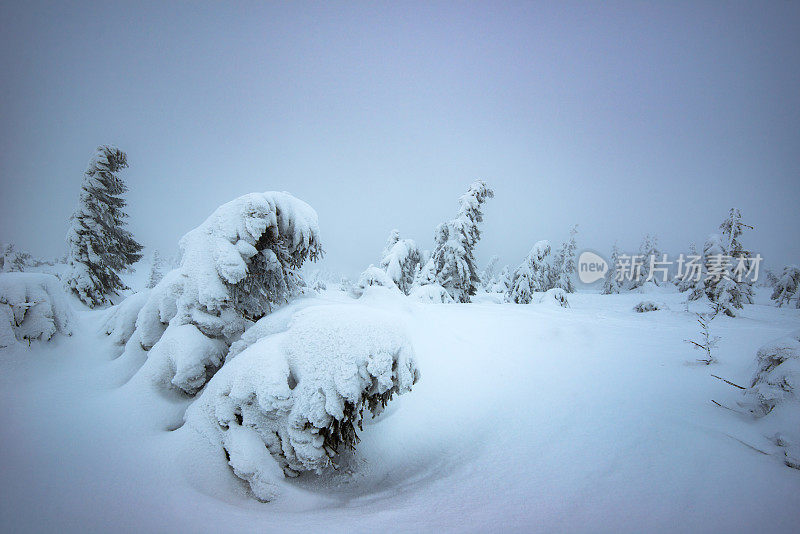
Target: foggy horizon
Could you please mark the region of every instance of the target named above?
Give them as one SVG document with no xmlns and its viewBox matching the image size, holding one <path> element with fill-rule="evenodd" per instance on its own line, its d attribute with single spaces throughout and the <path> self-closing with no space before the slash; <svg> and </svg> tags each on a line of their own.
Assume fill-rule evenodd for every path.
<svg viewBox="0 0 800 534">
<path fill-rule="evenodd" d="M 475 178 L 485 180 L 496 193 L 487 203 L 477 257 L 480 267 L 495 253 L 503 264 L 518 265 L 536 241 L 547 238 L 556 248 L 578 223 L 578 250 L 594 249 L 607 257 L 615 240 L 623 251 L 635 252 L 645 233 L 657 235 L 661 250 L 677 255 L 695 241 L 699 251 L 733 206 L 741 209 L 744 222 L 755 227 L 741 238 L 745 246 L 764 257 L 763 267 L 775 269 L 800 261 L 800 243 L 788 233 L 800 225 L 800 136 L 797 126 L 800 115 L 800 4 L 558 4 L 358 4 L 314 5 L 244 4 L 188 9 L 180 3 L 117 5 L 6 4 L 0 9 L 4 98 L 2 102 L 0 239 L 43 258 L 63 255 L 69 216 L 76 208 L 85 165 L 97 146 L 111 143 L 127 153 L 130 166 L 125 172 L 130 231 L 148 249 L 174 255 L 181 236 L 204 221 L 219 205 L 248 192 L 288 191 L 317 210 L 325 257 L 316 267 L 353 277 L 379 258 L 392 228 L 430 250 L 435 227 L 456 214 L 458 198 Z"/>
</svg>

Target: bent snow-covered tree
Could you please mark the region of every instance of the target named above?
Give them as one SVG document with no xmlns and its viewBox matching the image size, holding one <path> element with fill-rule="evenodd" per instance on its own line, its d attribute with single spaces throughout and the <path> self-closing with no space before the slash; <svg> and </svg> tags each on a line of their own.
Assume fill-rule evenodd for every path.
<svg viewBox="0 0 800 534">
<path fill-rule="evenodd" d="M 299 270 L 306 259 L 316 260 L 322 254 L 316 213 L 310 206 L 287 193 L 268 192 L 244 195 L 219 207 L 206 221 L 183 237 L 180 242 L 181 258 L 180 267 L 170 272 L 152 289 L 137 316 L 134 334 L 141 347 L 149 352 L 142 371 L 154 382 L 165 387 L 175 387 L 189 394 L 197 392 L 220 366 L 229 346 L 249 325 L 298 293 L 302 282 Z"/>
<path fill-rule="evenodd" d="M 473 183 L 465 194 L 460 197 L 458 215 L 453 219 L 440 225 L 435 232 L 435 247 L 430 260 L 435 270 L 436 280 L 447 291 L 454 301 L 463 303 L 470 302 L 470 297 L 476 293 L 480 278 L 474 257 L 473 251 L 480 239 L 479 223 L 483 220 L 482 208 L 487 198 L 494 197 L 493 190 L 489 188 L 485 182 L 478 180 Z"/>
<path fill-rule="evenodd" d="M 140 260 L 142 247 L 124 227 L 127 216 L 123 210 L 126 204 L 121 195 L 127 191 L 127 187 L 117 173 L 128 166 L 126 154 L 118 149 L 110 146 L 101 146 L 90 161 L 82 181 L 79 207 L 72 216 L 67 238 L 69 252 L 68 267 L 65 280 L 66 284 L 83 302 L 92 307 L 105 303 L 108 296 L 126 288 L 117 272 Z"/>
<path fill-rule="evenodd" d="M 404 294 L 408 295 L 411 290 L 420 260 L 420 252 L 414 241 L 410 239 L 400 239 L 398 230 L 393 230 L 387 243 L 380 266 Z"/>
</svg>

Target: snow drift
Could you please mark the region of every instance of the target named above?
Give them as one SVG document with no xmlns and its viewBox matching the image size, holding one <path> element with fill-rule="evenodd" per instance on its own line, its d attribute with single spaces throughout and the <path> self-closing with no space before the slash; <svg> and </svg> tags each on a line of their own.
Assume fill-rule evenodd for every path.
<svg viewBox="0 0 800 534">
<path fill-rule="evenodd" d="M 346 448 L 353 448 L 358 441 L 356 427 L 360 429 L 365 413 L 376 416 L 394 395 L 410 390 L 419 377 L 410 343 L 394 316 L 354 306 L 325 306 L 302 310 L 295 315 L 287 331 L 267 336 L 253 342 L 254 334 L 239 342 L 226 363 L 208 383 L 203 392 L 187 411 L 186 423 L 220 445 L 236 475 L 249 483 L 254 495 L 261 500 L 269 500 L 276 495 L 278 482 L 285 476 L 295 476 L 302 471 L 318 471 L 332 464 L 337 454 Z M 255 325 L 251 331 L 272 332 L 275 326 L 267 316 L 264 326 Z"/>
<path fill-rule="evenodd" d="M 0 274 L 0 348 L 12 346 L 18 341 L 39 339 L 50 340 L 56 332 L 68 335 L 72 334 L 73 315 L 60 281 L 52 274 L 12 272 Z"/>
</svg>

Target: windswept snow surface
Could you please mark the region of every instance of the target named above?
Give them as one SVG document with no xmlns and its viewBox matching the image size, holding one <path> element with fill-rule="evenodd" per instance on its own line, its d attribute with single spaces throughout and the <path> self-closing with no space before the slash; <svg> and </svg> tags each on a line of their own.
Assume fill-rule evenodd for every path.
<svg viewBox="0 0 800 534">
<path fill-rule="evenodd" d="M 757 305 L 746 305 L 736 318 L 718 316 L 711 324 L 712 333 L 721 337 L 715 366 L 696 365 L 696 354 L 683 340 L 697 335 L 694 312 L 707 311 L 699 301 L 686 313 L 682 295 L 665 290 L 656 296 L 669 307 L 656 313 L 635 313 L 641 294 L 569 294 L 569 306 L 498 304 L 492 295 L 476 295 L 471 305 L 423 303 L 376 286 L 356 300 L 334 290 L 299 300 L 276 311 L 263 331 L 281 335 L 297 312 L 323 306 L 352 307 L 394 317 L 411 338 L 421 379 L 410 392 L 392 400 L 382 415 L 364 425 L 357 451 L 341 459 L 340 468 L 287 480 L 276 501 L 258 503 L 245 483 L 233 474 L 220 447 L 182 423 L 189 397 L 146 388 L 135 376 L 146 353 L 123 352 L 119 342 L 104 335 L 104 310 L 78 312 L 72 337 L 56 336 L 48 343 L 14 346 L 0 353 L 0 394 L 4 450 L 0 458 L 0 521 L 7 532 L 316 532 L 645 532 L 795 532 L 800 530 L 800 471 L 786 466 L 748 413 L 736 413 L 742 392 L 713 377 L 712 373 L 747 387 L 756 369 L 758 347 L 800 328 L 800 310 L 769 306 L 767 293 L 758 293 Z"/>
</svg>

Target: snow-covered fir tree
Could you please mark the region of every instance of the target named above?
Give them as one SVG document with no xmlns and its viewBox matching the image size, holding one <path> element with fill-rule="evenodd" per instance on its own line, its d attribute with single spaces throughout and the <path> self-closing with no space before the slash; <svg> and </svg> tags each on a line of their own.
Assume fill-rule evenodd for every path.
<svg viewBox="0 0 800 534">
<path fill-rule="evenodd" d="M 731 257 L 732 264 L 731 267 L 734 271 L 738 267 L 749 271 L 752 264 L 750 259 L 752 255 L 749 251 L 745 250 L 741 243 L 740 238 L 745 228 L 752 229 L 752 226 L 745 224 L 741 221 L 741 213 L 739 209 L 731 208 L 729 212 L 728 218 L 721 223 L 720 228 L 722 235 L 722 244 L 727 255 Z M 752 280 L 742 275 L 737 276 L 735 272 L 733 278 L 744 303 L 753 303 L 754 292 L 752 286 Z"/>
<path fill-rule="evenodd" d="M 128 166 L 126 154 L 117 148 L 106 146 L 100 146 L 90 161 L 82 182 L 79 206 L 72 216 L 67 238 L 69 250 L 68 270 L 66 276 L 66 283 L 84 303 L 92 307 L 106 302 L 108 296 L 126 288 L 117 273 L 139 260 L 142 247 L 124 227 L 127 216 L 123 210 L 126 204 L 122 196 L 128 188 L 117 173 Z"/>
<path fill-rule="evenodd" d="M 499 262 L 499 258 L 497 255 L 493 255 L 489 260 L 481 276 L 481 283 L 482 287 L 488 291 L 488 289 L 493 281 L 497 274 L 497 270 Z"/>
<path fill-rule="evenodd" d="M 146 288 L 153 288 L 160 282 L 163 276 L 164 263 L 158 250 L 153 250 L 152 259 Z"/>
<path fill-rule="evenodd" d="M 547 290 L 550 279 L 550 267 L 547 260 L 551 250 L 550 242 L 543 240 L 536 243 L 521 265 L 515 270 L 510 289 L 506 297 L 506 301 L 521 304 L 530 304 L 534 292 Z"/>
<path fill-rule="evenodd" d="M 718 310 L 731 317 L 736 317 L 736 309 L 742 309 L 744 304 L 752 302 L 752 281 L 745 276 L 737 277 L 734 273 L 738 265 L 743 265 L 746 270 L 750 268 L 750 253 L 743 248 L 740 239 L 744 228 L 753 228 L 741 222 L 741 214 L 738 209 L 732 208 L 727 219 L 720 226 L 721 234 L 711 234 L 705 244 L 703 253 L 704 273 L 703 285 L 697 288 L 689 298 L 694 299 L 704 295 L 717 306 Z"/>
<path fill-rule="evenodd" d="M 577 224 L 570 229 L 570 236 L 568 240 L 564 242 L 556 254 L 554 260 L 551 278 L 553 279 L 547 289 L 559 287 L 568 293 L 575 293 L 575 288 L 573 278 L 576 270 L 575 263 Z"/>
<path fill-rule="evenodd" d="M 384 251 L 380 266 L 388 275 L 402 292 L 408 296 L 414 283 L 415 277 L 420 260 L 420 252 L 414 241 L 410 239 L 400 239 L 398 230 L 393 230 L 391 233 Z"/>
<path fill-rule="evenodd" d="M 735 309 L 743 307 L 741 295 L 736 289 L 736 285 L 726 273 L 726 253 L 722 241 L 722 237 L 718 234 L 711 234 L 704 245 L 703 256 L 703 282 L 689 296 L 689 300 L 695 300 L 703 296 L 709 299 L 716 307 L 717 312 L 721 311 L 732 318 L 736 315 Z"/>
<path fill-rule="evenodd" d="M 505 265 L 494 279 L 491 285 L 491 293 L 499 293 L 504 295 L 508 293 L 512 286 L 512 278 L 513 274 L 509 266 Z"/>
<path fill-rule="evenodd" d="M 659 268 L 658 264 L 662 261 L 662 254 L 658 247 L 658 237 L 646 233 L 640 246 L 639 255 L 641 262 L 641 275 L 638 279 L 635 277 L 631 284 L 633 289 L 641 286 L 647 281 L 651 281 L 657 285 L 664 282 L 664 274 L 655 270 Z M 651 272 L 651 266 L 655 268 Z"/>
<path fill-rule="evenodd" d="M 788 306 L 794 301 L 795 307 L 800 308 L 800 294 L 798 294 L 798 287 L 800 287 L 800 268 L 796 265 L 791 265 L 785 267 L 775 286 L 771 298 L 780 307 L 785 304 Z"/>
<path fill-rule="evenodd" d="M 623 286 L 619 271 L 619 262 L 620 252 L 616 243 L 613 244 L 609 265 L 604 277 L 603 287 L 600 294 L 609 294 L 620 293 Z"/>
<path fill-rule="evenodd" d="M 689 250 L 688 254 L 684 256 L 684 262 L 679 273 L 675 276 L 674 283 L 680 292 L 689 292 L 690 295 L 694 293 L 696 288 L 702 283 L 702 270 L 701 257 L 698 253 L 694 241 L 689 246 Z"/>
<path fill-rule="evenodd" d="M 459 210 L 456 218 L 442 224 L 436 229 L 434 241 L 435 247 L 430 260 L 435 270 L 436 282 L 446 290 L 455 302 L 470 302 L 470 296 L 475 294 L 480 279 L 474 257 L 473 251 L 480 238 L 479 223 L 483 220 L 482 207 L 486 200 L 495 195 L 485 182 L 479 180 L 474 182 L 459 200 Z"/>
</svg>

